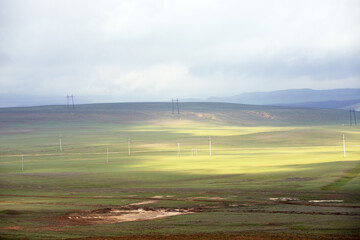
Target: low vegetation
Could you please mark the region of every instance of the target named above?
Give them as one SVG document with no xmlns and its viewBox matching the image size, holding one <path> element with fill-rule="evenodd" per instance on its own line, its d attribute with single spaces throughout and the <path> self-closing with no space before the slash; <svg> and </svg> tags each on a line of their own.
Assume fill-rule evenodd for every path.
<svg viewBox="0 0 360 240">
<path fill-rule="evenodd" d="M 347 112 L 339 110 L 296 109 L 279 107 L 265 107 L 231 104 L 188 103 L 182 105 L 180 114 L 171 114 L 171 104 L 159 103 L 109 104 L 82 105 L 72 109 L 60 106 L 25 108 L 9 108 L 0 110 L 0 236 L 4 239 L 53 239 L 99 237 L 124 237 L 119 239 L 149 239 L 153 236 L 172 239 L 191 239 L 191 236 L 216 238 L 220 236 L 238 239 L 259 239 L 267 236 L 282 239 L 296 235 L 303 239 L 310 235 L 319 239 L 355 239 L 359 237 L 360 207 L 360 152 L 359 148 L 360 132 L 358 128 L 347 126 Z M 346 157 L 343 156 L 343 133 L 346 139 Z M 312 200 L 342 200 L 316 203 Z M 113 220 L 126 218 L 126 214 L 131 221 L 117 221 Z M 211 157 L 209 135 L 211 139 Z"/>
</svg>

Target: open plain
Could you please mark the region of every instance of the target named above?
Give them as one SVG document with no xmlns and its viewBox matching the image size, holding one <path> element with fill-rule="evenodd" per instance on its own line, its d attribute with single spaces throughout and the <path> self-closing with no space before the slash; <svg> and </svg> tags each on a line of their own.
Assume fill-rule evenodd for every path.
<svg viewBox="0 0 360 240">
<path fill-rule="evenodd" d="M 172 112 L 171 103 L 123 103 L 81 105 L 70 108 L 63 106 L 52 106 L 21 108 L 0 108 L 0 233 L 1 239 L 128 239 L 360 239 L 360 132 L 358 126 L 349 126 L 347 111 L 339 110 L 309 109 L 215 103 L 180 103 L 180 113 Z M 344 156 L 343 134 L 346 142 L 346 156 Z"/>
</svg>

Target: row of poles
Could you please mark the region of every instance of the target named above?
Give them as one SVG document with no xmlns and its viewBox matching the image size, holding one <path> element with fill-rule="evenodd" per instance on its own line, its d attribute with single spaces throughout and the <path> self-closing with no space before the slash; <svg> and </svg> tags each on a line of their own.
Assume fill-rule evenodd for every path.
<svg viewBox="0 0 360 240">
<path fill-rule="evenodd" d="M 345 137 L 344 133 L 342 138 L 343 142 L 343 156 L 345 159 L 346 155 L 346 146 Z M 208 139 L 209 147 L 209 155 L 211 159 L 212 153 L 212 141 L 210 135 Z M 128 140 L 128 156 L 131 156 L 131 142 L 129 137 Z M 181 152 L 180 143 L 177 143 L 177 156 L 179 157 L 181 156 Z M 21 166 L 22 172 L 24 169 L 24 156 L 22 153 L 21 158 Z M 109 148 L 107 148 L 106 151 L 106 161 L 108 164 L 109 160 Z M 59 146 L 61 152 L 62 150 L 62 139 L 60 134 L 59 139 Z M 192 149 L 192 156 L 197 156 L 197 149 Z"/>
<path fill-rule="evenodd" d="M 132 155 L 131 154 L 131 142 L 129 137 L 127 142 L 128 148 L 128 156 Z M 59 135 L 59 149 L 61 153 L 62 151 L 62 137 L 63 136 Z M 107 151 L 108 153 L 108 148 Z"/>
<path fill-rule="evenodd" d="M 131 143 L 129 138 L 128 140 L 128 156 L 132 155 L 131 154 Z M 62 138 L 60 134 L 59 136 L 59 149 L 61 153 L 62 150 Z M 109 148 L 107 148 L 106 155 L 106 161 L 108 164 L 109 156 Z M 22 172 L 24 169 L 24 156 L 22 153 L 21 157 L 22 161 Z"/>
<path fill-rule="evenodd" d="M 212 152 L 212 144 L 210 135 L 208 139 L 209 147 L 209 155 L 211 158 Z M 129 137 L 127 142 L 128 148 L 128 156 L 131 156 L 131 142 Z M 59 136 L 59 147 L 60 153 L 62 150 L 62 138 L 60 134 Z M 180 143 L 177 143 L 177 150 L 178 156 L 181 156 Z M 197 157 L 197 149 L 192 149 L 192 153 L 193 157 L 195 154 Z M 107 147 L 106 157 L 107 155 L 107 161 L 108 163 L 108 158 L 109 150 Z"/>
<path fill-rule="evenodd" d="M 181 155 L 180 143 L 177 143 L 177 156 L 180 157 Z M 210 159 L 212 154 L 211 143 L 211 137 L 209 137 L 209 153 Z M 191 149 L 192 155 L 192 156 L 196 156 L 198 155 L 197 152 L 198 149 Z"/>
<path fill-rule="evenodd" d="M 127 142 L 128 150 L 128 156 L 131 156 L 131 142 L 129 137 Z M 211 137 L 209 136 L 208 140 L 209 144 L 209 155 L 211 158 L 212 154 L 211 141 Z M 63 136 L 59 135 L 59 149 L 61 153 L 62 151 L 62 137 Z M 181 154 L 180 143 L 177 143 L 177 154 L 180 158 Z M 109 160 L 109 149 L 107 146 L 106 153 L 106 161 L 108 164 Z M 197 156 L 197 149 L 192 149 L 192 156 Z M 24 169 L 24 155 L 21 155 L 22 163 L 22 172 Z"/>
</svg>

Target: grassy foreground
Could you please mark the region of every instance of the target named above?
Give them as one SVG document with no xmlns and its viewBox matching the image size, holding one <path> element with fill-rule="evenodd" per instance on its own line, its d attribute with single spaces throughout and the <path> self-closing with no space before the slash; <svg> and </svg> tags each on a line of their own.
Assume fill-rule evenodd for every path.
<svg viewBox="0 0 360 240">
<path fill-rule="evenodd" d="M 333 110 L 313 110 L 251 106 L 232 104 L 185 104 L 180 115 L 171 114 L 171 105 L 156 103 L 144 106 L 140 104 L 112 104 L 84 105 L 71 110 L 61 106 L 30 108 L 0 109 L 0 236 L 5 239 L 23 238 L 36 239 L 57 239 L 102 236 L 197 234 L 259 232 L 291 235 L 312 234 L 316 236 L 359 237 L 360 207 L 360 132 L 358 128 L 344 125 L 347 116 L 345 111 Z M 120 208 L 127 205 L 147 201 L 143 206 L 155 209 L 200 208 L 199 212 L 155 220 L 93 225 L 70 223 L 65 220 L 67 215 L 75 212 L 109 208 Z M 274 201 L 269 198 L 296 197 L 297 201 Z M 312 200 L 342 200 L 335 203 L 311 203 Z M 343 154 L 343 133 L 346 140 L 346 158 Z M 60 135 L 62 146 L 61 152 L 59 144 Z"/>
</svg>

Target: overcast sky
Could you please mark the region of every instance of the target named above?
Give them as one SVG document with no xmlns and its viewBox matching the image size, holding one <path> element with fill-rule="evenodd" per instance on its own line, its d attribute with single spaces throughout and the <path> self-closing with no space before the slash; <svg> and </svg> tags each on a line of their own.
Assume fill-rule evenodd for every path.
<svg viewBox="0 0 360 240">
<path fill-rule="evenodd" d="M 0 0 L 0 94 L 51 96 L 64 96 L 69 93 L 78 96 L 95 96 L 122 101 L 156 101 L 168 100 L 173 97 L 184 98 L 204 98 L 210 96 L 229 96 L 245 92 L 266 91 L 295 88 L 329 89 L 336 88 L 360 88 L 360 0 L 314 0 L 252 1 L 228 0 L 215 1 L 209 0 L 73 0 L 52 1 L 46 0 Z"/>
</svg>

